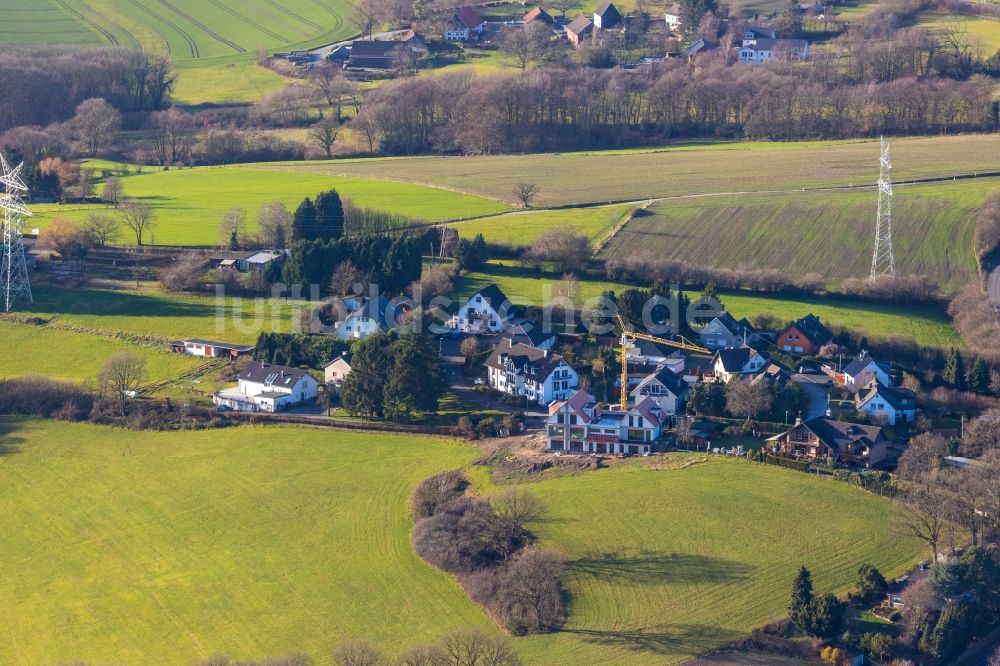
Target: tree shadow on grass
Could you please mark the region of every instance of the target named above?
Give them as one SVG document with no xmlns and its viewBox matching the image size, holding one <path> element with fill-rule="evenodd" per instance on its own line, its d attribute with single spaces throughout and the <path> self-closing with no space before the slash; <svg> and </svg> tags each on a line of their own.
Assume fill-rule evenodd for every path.
<svg viewBox="0 0 1000 666">
<path fill-rule="evenodd" d="M 744 633 L 713 626 L 698 624 L 666 624 L 657 626 L 634 629 L 608 630 L 588 629 L 563 629 L 562 632 L 578 635 L 586 642 L 627 650 L 633 652 L 651 652 L 656 654 L 691 655 L 701 654 L 733 642 L 741 637 Z"/>
<path fill-rule="evenodd" d="M 745 563 L 708 556 L 691 554 L 656 552 L 642 552 L 635 554 L 608 552 L 588 556 L 566 562 L 566 570 L 572 573 L 583 574 L 606 580 L 637 584 L 648 584 L 669 583 L 683 585 L 729 582 L 746 578 L 752 573 L 753 567 Z"/>
<path fill-rule="evenodd" d="M 0 457 L 12 455 L 19 453 L 24 439 L 14 434 L 19 428 L 19 423 L 16 417 L 5 417 L 0 417 Z"/>
</svg>

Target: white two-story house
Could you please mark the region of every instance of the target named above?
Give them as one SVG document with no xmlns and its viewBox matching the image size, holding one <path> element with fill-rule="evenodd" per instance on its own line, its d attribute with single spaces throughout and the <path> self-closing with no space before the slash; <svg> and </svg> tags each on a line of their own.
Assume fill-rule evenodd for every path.
<svg viewBox="0 0 1000 666">
<path fill-rule="evenodd" d="M 916 417 L 916 394 L 908 389 L 891 387 L 882 385 L 876 380 L 872 380 L 869 384 L 858 391 L 856 398 L 856 408 L 859 413 L 867 414 L 873 422 L 882 423 L 892 426 L 903 423 L 912 423 Z"/>
<path fill-rule="evenodd" d="M 727 383 L 737 377 L 755 374 L 763 369 L 768 363 L 768 357 L 747 346 L 721 349 L 716 352 L 711 361 L 711 365 L 716 377 Z"/>
<path fill-rule="evenodd" d="M 577 389 L 579 382 L 579 375 L 562 357 L 547 350 L 505 340 L 496 347 L 486 362 L 489 385 L 496 390 L 515 396 L 524 396 L 529 400 L 543 405 L 569 397 Z"/>
<path fill-rule="evenodd" d="M 469 334 L 495 334 L 504 329 L 513 306 L 496 284 L 491 284 L 472 295 L 459 309 L 450 321 L 450 328 Z"/>
<path fill-rule="evenodd" d="M 663 415 L 653 399 L 647 396 L 641 398 L 638 404 L 626 410 L 602 410 L 592 395 L 580 389 L 568 399 L 551 404 L 546 422 L 547 449 L 555 452 L 611 454 L 646 454 L 652 452 L 663 431 Z"/>
<path fill-rule="evenodd" d="M 754 327 L 744 318 L 738 321 L 728 312 L 710 320 L 698 333 L 702 346 L 711 349 L 719 349 L 729 347 L 737 347 L 744 344 L 751 344 L 759 340 L 759 335 Z"/>
<path fill-rule="evenodd" d="M 355 309 L 349 313 L 345 319 L 337 325 L 335 337 L 340 340 L 346 340 L 361 339 L 380 331 L 385 331 L 395 328 L 405 314 L 400 307 L 393 304 L 393 302 L 380 295 L 373 298 L 367 298 Z"/>
<path fill-rule="evenodd" d="M 651 398 L 661 410 L 661 414 L 666 417 L 671 417 L 682 411 L 684 403 L 690 390 L 690 385 L 678 374 L 669 367 L 662 367 L 642 380 L 629 394 L 636 405 L 645 397 Z"/>
<path fill-rule="evenodd" d="M 740 49 L 739 56 L 741 63 L 750 64 L 761 64 L 766 63 L 774 59 L 796 60 L 807 60 L 809 56 L 809 45 L 806 40 L 798 39 L 781 39 L 757 38 L 749 45 L 745 39 L 744 44 Z"/>
<path fill-rule="evenodd" d="M 238 386 L 216 393 L 212 401 L 219 407 L 242 411 L 253 411 L 276 412 L 317 397 L 318 383 L 307 370 L 251 361 L 238 376 Z"/>
</svg>

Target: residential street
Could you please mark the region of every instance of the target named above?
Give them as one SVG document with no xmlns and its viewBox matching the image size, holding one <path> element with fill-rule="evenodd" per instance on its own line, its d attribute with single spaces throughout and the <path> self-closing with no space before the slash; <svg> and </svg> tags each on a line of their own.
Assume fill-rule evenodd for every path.
<svg viewBox="0 0 1000 666">
<path fill-rule="evenodd" d="M 828 393 L 831 382 L 830 378 L 824 374 L 796 374 L 792 376 L 792 380 L 802 386 L 809 396 L 809 405 L 806 413 L 803 418 L 808 419 L 825 415 L 828 404 Z M 789 417 L 794 418 L 794 414 Z"/>
</svg>

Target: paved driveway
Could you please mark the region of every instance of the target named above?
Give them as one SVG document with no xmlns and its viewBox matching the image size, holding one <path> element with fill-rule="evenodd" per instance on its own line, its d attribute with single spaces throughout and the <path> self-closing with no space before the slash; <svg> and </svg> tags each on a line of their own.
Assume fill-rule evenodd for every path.
<svg viewBox="0 0 1000 666">
<path fill-rule="evenodd" d="M 1000 267 L 998 267 L 993 270 L 988 279 L 987 284 L 987 291 L 991 302 L 995 305 L 1000 306 Z"/>
</svg>

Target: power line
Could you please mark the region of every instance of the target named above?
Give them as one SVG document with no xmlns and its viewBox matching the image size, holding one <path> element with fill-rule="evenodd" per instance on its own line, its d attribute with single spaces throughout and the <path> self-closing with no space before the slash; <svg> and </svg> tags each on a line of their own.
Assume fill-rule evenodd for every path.
<svg viewBox="0 0 1000 666">
<path fill-rule="evenodd" d="M 16 298 L 20 296 L 33 303 L 27 268 L 22 232 L 22 219 L 32 214 L 21 198 L 28 190 L 20 175 L 23 163 L 12 169 L 3 155 L 0 153 L 0 182 L 4 187 L 4 192 L 0 202 L 0 206 L 3 210 L 3 237 L 2 258 L 0 258 L 0 278 L 4 295 L 5 310 L 10 311 Z"/>
<path fill-rule="evenodd" d="M 896 272 L 892 240 L 892 202 L 893 194 L 891 176 L 891 168 L 890 145 L 880 136 L 880 176 L 877 184 L 878 190 L 878 208 L 877 213 L 875 247 L 873 255 L 870 278 L 874 279 L 881 276 L 894 276 Z"/>
</svg>

